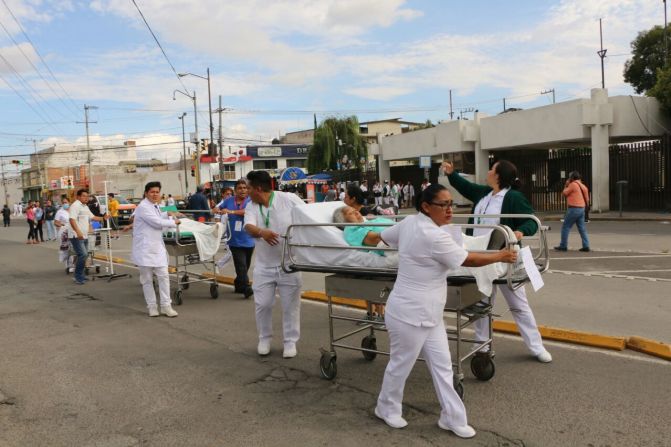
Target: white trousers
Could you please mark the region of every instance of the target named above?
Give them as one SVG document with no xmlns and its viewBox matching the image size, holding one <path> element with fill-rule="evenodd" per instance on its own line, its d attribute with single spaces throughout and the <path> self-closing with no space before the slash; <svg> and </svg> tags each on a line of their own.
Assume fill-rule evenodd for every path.
<svg viewBox="0 0 671 447">
<path fill-rule="evenodd" d="M 169 276 L 167 267 L 156 267 L 138 266 L 140 273 L 140 283 L 141 283 L 145 300 L 148 307 L 157 307 L 155 290 L 153 284 L 153 276 L 155 275 L 158 283 L 160 300 L 160 306 L 169 306 L 171 305 Z"/>
<path fill-rule="evenodd" d="M 441 318 L 441 323 L 434 327 L 419 327 L 408 324 L 386 315 L 385 322 L 389 334 L 390 344 L 390 359 L 385 371 L 382 386 L 377 403 L 378 412 L 385 418 L 402 417 L 402 403 L 405 383 L 417 359 L 420 355 L 426 360 L 441 407 L 440 421 L 445 425 L 452 426 L 462 426 L 467 424 L 466 410 L 462 401 L 454 389 L 453 384 L 453 375 L 451 359 L 446 331 Z"/>
<path fill-rule="evenodd" d="M 492 306 L 496 297 L 497 289 L 501 291 L 506 301 L 524 342 L 530 352 L 535 356 L 543 352 L 544 348 L 534 315 L 529 305 L 526 294 L 525 287 L 512 291 L 505 285 L 500 285 L 493 287 L 492 296 Z M 489 318 L 481 318 L 474 323 L 477 340 L 485 340 L 489 338 Z"/>
<path fill-rule="evenodd" d="M 382 205 L 383 201 L 382 202 L 382 198 L 380 195 L 379 197 L 375 197 L 375 204 L 378 205 Z"/>
<path fill-rule="evenodd" d="M 278 293 L 281 301 L 283 316 L 283 343 L 296 343 L 300 336 L 300 296 L 302 285 L 302 278 L 300 273 L 287 274 L 279 267 L 255 267 L 253 275 L 253 282 L 252 287 L 254 294 L 256 323 L 260 339 L 271 339 L 273 334 L 272 323 L 272 311 L 275 303 L 276 293 Z"/>
</svg>

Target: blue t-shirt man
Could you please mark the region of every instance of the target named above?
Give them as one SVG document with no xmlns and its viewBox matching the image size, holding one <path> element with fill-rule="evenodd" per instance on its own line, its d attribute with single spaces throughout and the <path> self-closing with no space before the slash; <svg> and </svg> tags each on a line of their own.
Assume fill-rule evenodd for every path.
<svg viewBox="0 0 671 447">
<path fill-rule="evenodd" d="M 228 218 L 231 232 L 231 238 L 228 245 L 232 247 L 250 248 L 255 246 L 255 241 L 244 229 L 244 215 L 228 214 Z M 250 201 L 250 197 L 246 197 L 242 203 L 237 205 L 235 196 L 231 196 L 224 201 L 219 207 L 221 209 L 227 209 L 233 211 L 244 210 L 247 205 Z"/>
</svg>

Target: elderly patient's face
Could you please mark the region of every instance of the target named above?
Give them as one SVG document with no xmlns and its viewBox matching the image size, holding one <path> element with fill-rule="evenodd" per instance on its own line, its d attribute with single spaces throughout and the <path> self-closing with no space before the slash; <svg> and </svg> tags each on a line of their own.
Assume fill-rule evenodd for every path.
<svg viewBox="0 0 671 447">
<path fill-rule="evenodd" d="M 348 223 L 360 223 L 364 222 L 364 218 L 363 217 L 358 211 L 351 207 L 346 207 L 343 212 L 343 216 Z"/>
</svg>

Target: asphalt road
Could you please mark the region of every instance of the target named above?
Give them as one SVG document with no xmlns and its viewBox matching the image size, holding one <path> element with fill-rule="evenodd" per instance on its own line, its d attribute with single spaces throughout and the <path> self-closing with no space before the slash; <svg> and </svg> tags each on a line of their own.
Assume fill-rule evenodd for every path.
<svg viewBox="0 0 671 447">
<path fill-rule="evenodd" d="M 271 356 L 261 359 L 255 354 L 256 336 L 252 302 L 232 293 L 224 285 L 219 300 L 210 299 L 206 285 L 194 284 L 187 294 L 178 318 L 147 319 L 137 277 L 109 282 L 99 280 L 76 287 L 57 262 L 54 245 L 27 246 L 22 242 L 23 228 L 13 228 L 0 233 L 2 283 L 0 305 L 0 446 L 205 446 L 386 445 L 577 446 L 671 446 L 668 417 L 671 412 L 671 363 L 627 351 L 620 353 L 548 342 L 547 346 L 555 358 L 552 364 L 539 364 L 528 355 L 518 337 L 495 336 L 497 374 L 490 382 L 478 382 L 467 371 L 465 381 L 467 411 L 479 435 L 473 441 L 462 441 L 436 427 L 439 410 L 428 373 L 421 363 L 415 368 L 406 388 L 404 414 L 410 424 L 405 430 L 390 430 L 372 414 L 386 360 L 385 356 L 367 363 L 358 352 L 338 351 L 338 376 L 334 382 L 318 378 L 319 347 L 328 345 L 326 310 L 322 303 L 302 303 L 302 335 L 297 359 L 282 360 L 279 340 L 275 340 Z M 623 332 L 651 327 L 668 336 L 668 294 L 656 297 L 648 287 L 669 283 L 552 273 L 545 275 L 546 285 L 533 302 L 537 317 L 543 323 L 557 312 L 579 325 L 605 324 L 612 317 Z M 659 320 L 630 312 L 641 306 L 657 307 Z M 638 293 L 625 299 L 625 284 L 637 284 Z M 635 300 L 651 302 L 620 309 L 612 303 L 629 305 Z M 572 299 L 570 285 L 584 294 Z M 318 283 L 321 278 L 306 276 L 306 283 Z M 119 267 L 123 272 L 136 273 L 132 268 Z M 646 318 L 645 324 L 635 325 L 637 318 Z M 380 347 L 385 345 L 384 335 L 379 336 Z"/>
</svg>

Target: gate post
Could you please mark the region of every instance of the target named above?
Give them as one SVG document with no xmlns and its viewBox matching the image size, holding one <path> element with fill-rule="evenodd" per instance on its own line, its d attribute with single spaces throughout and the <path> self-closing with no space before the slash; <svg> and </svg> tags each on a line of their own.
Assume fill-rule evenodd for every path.
<svg viewBox="0 0 671 447">
<path fill-rule="evenodd" d="M 582 124 L 590 127 L 591 135 L 592 181 L 592 207 L 594 211 L 599 212 L 610 210 L 609 195 L 609 127 L 613 122 L 613 110 L 612 105 L 608 103 L 608 90 L 596 88 L 591 90 L 591 100 L 583 105 L 583 111 Z"/>
</svg>

